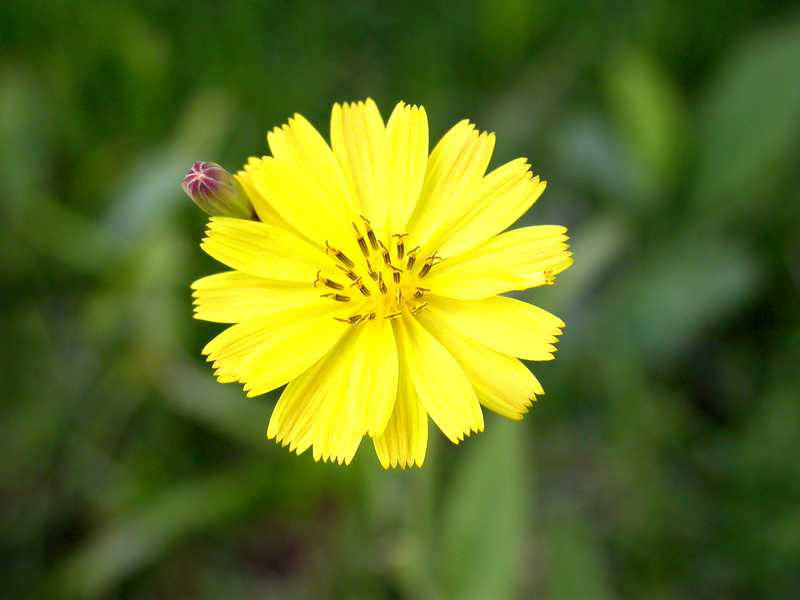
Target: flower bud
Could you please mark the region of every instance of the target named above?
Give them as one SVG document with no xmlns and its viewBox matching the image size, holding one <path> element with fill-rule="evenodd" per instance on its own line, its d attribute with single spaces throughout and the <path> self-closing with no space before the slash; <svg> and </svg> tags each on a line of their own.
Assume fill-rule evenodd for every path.
<svg viewBox="0 0 800 600">
<path fill-rule="evenodd" d="M 198 207 L 211 216 L 225 216 L 246 219 L 253 219 L 253 208 L 249 200 L 239 184 L 229 172 L 216 163 L 203 161 L 196 161 L 186 174 L 182 181 L 181 186 L 184 191 Z"/>
</svg>

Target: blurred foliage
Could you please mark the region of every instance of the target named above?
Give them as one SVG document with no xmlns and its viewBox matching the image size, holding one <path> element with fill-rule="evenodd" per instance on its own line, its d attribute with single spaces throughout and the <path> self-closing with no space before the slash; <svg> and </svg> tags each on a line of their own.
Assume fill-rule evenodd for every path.
<svg viewBox="0 0 800 600">
<path fill-rule="evenodd" d="M 8 2 L 0 6 L 0 250 L 3 467 L 0 490 L 3 597 L 445 599 L 800 598 L 800 487 L 794 460 L 800 453 L 800 170 L 800 15 L 794 2 L 735 1 L 602 3 L 477 0 L 461 3 L 330 3 Z M 386 112 L 399 97 L 427 106 L 433 138 L 465 115 L 499 134 L 494 164 L 525 154 L 551 185 L 525 222 L 569 224 L 578 262 L 552 289 L 530 291 L 525 297 L 563 316 L 568 324 L 557 362 L 534 366 L 548 393 L 520 426 L 489 415 L 486 432 L 455 449 L 435 435 L 423 471 L 382 472 L 366 443 L 350 469 L 317 464 L 277 448 L 262 437 L 275 395 L 247 401 L 237 387 L 217 385 L 198 351 L 220 327 L 192 321 L 188 283 L 218 268 L 197 249 L 204 218 L 180 193 L 178 181 L 193 159 L 214 159 L 232 169 L 263 149 L 265 131 L 299 110 L 326 131 L 331 102 L 373 95 Z"/>
</svg>

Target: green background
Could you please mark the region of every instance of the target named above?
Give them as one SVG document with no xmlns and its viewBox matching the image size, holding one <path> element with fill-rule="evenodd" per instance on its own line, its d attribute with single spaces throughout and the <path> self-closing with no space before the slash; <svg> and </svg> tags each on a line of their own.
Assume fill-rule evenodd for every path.
<svg viewBox="0 0 800 600">
<path fill-rule="evenodd" d="M 800 302 L 800 12 L 794 2 L 735 1 L 541 2 L 498 0 L 440 3 L 145 2 L 11 2 L 0 5 L 0 373 L 3 392 L 0 501 L 0 596 L 9 597 L 372 599 L 405 600 L 800 598 Z M 189 283 L 221 268 L 198 249 L 205 218 L 178 189 L 179 180 L 194 159 L 216 160 L 232 170 L 265 148 L 264 133 L 297 110 L 326 132 L 332 102 L 374 96 L 386 116 L 398 98 L 425 105 L 434 139 L 465 115 L 498 135 L 494 166 L 522 154 L 551 185 L 524 223 L 566 223 L 571 231 L 577 263 L 551 288 L 529 291 L 526 298 L 562 316 L 567 324 L 557 361 L 533 367 L 548 392 L 520 425 L 489 414 L 485 432 L 454 448 L 435 432 L 424 470 L 383 472 L 367 442 L 348 469 L 296 457 L 263 438 L 275 396 L 246 400 L 238 387 L 217 385 L 199 350 L 221 327 L 192 320 Z"/>
</svg>

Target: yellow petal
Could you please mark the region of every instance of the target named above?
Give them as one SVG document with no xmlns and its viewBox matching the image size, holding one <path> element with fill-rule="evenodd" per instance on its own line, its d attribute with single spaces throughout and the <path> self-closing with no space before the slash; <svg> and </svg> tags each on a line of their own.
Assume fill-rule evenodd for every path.
<svg viewBox="0 0 800 600">
<path fill-rule="evenodd" d="M 404 363 L 408 371 L 408 376 L 421 403 L 434 422 L 453 443 L 458 443 L 472 432 L 482 431 L 484 426 L 482 413 L 473 388 L 460 366 L 444 347 L 413 317 L 404 317 L 397 321 L 398 325 L 396 331 Z"/>
<path fill-rule="evenodd" d="M 522 216 L 535 202 L 545 190 L 546 182 L 540 180 L 538 176 L 533 177 L 530 168 L 525 159 L 517 159 L 497 168 L 481 180 L 480 184 L 457 207 L 437 233 L 436 245 L 441 256 L 452 256 L 460 254 L 475 247 L 508 228 Z"/>
<path fill-rule="evenodd" d="M 351 328 L 341 339 L 337 345 L 308 370 L 289 383 L 275 407 L 267 429 L 267 437 L 300 454 L 313 445 L 314 460 L 334 461 L 344 465 L 350 463 L 365 432 L 350 417 L 347 398 L 350 375 L 357 337 L 355 329 Z"/>
<path fill-rule="evenodd" d="M 353 362 L 349 390 L 350 402 L 348 407 L 352 412 L 352 418 L 361 424 L 361 428 L 372 436 L 381 435 L 386 426 L 393 409 L 398 388 L 398 363 L 397 350 L 391 321 L 379 319 L 360 325 L 361 330 Z"/>
<path fill-rule="evenodd" d="M 470 300 L 489 297 L 512 290 L 520 290 L 553 283 L 555 275 L 569 267 L 573 263 L 567 242 L 566 228 L 559 226 L 531 226 L 508 231 L 464 254 L 448 258 L 434 267 L 424 281 L 423 285 L 432 289 L 435 294 L 459 299 Z"/>
<path fill-rule="evenodd" d="M 267 138 L 273 157 L 278 161 L 292 164 L 296 172 L 301 174 L 306 184 L 316 190 L 329 206 L 340 212 L 346 211 L 352 213 L 353 203 L 347 181 L 337 160 L 327 142 L 302 115 L 296 114 L 286 124 L 269 132 Z"/>
<path fill-rule="evenodd" d="M 480 300 L 467 301 L 438 297 L 430 297 L 429 308 L 431 313 L 452 328 L 486 346 L 504 354 L 530 360 L 552 360 L 555 347 L 564 324 L 562 320 L 541 308 L 519 300 L 501 296 L 496 296 Z"/>
<path fill-rule="evenodd" d="M 363 422 L 351 407 L 352 402 L 359 400 L 350 396 L 350 378 L 356 349 L 360 341 L 360 332 L 351 329 L 346 337 L 334 351 L 338 356 L 325 367 L 328 389 L 315 421 L 313 433 L 313 458 L 319 460 L 350 464 L 364 434 L 365 428 Z M 359 390 L 361 398 L 369 393 L 369 388 L 363 388 Z"/>
<path fill-rule="evenodd" d="M 285 446 L 289 446 L 290 451 L 300 454 L 313 444 L 317 421 L 321 408 L 333 381 L 332 376 L 336 369 L 341 354 L 336 351 L 342 342 L 310 368 L 287 385 L 273 411 L 267 429 L 267 437 Z"/>
<path fill-rule="evenodd" d="M 312 308 L 295 309 L 268 315 L 234 325 L 213 339 L 203 350 L 213 364 L 218 376 L 230 381 L 233 377 L 244 384 L 249 397 L 265 393 L 286 383 L 307 369 L 329 350 L 343 334 L 347 326 L 331 317 L 338 308 L 321 304 Z"/>
<path fill-rule="evenodd" d="M 397 396 L 392 413 L 381 435 L 373 437 L 373 442 L 376 453 L 383 468 L 422 466 L 425 458 L 428 436 L 428 418 L 410 380 L 408 369 L 400 356 L 400 374 Z"/>
<path fill-rule="evenodd" d="M 333 151 L 349 183 L 357 211 L 370 219 L 381 237 L 385 235 L 383 228 L 386 222 L 388 207 L 384 193 L 385 169 L 384 149 L 385 139 L 385 127 L 379 111 L 373 100 L 368 98 L 365 102 L 334 104 L 331 117 L 331 140 Z"/>
<path fill-rule="evenodd" d="M 256 189 L 267 199 L 278 214 L 292 227 L 313 243 L 321 247 L 327 241 L 341 249 L 346 248 L 351 251 L 357 247 L 352 234 L 351 223 L 355 217 L 350 209 L 345 207 L 346 202 L 340 199 L 333 199 L 318 186 L 315 180 L 299 168 L 295 162 L 266 157 L 260 160 L 258 167 L 253 169 L 251 179 Z"/>
<path fill-rule="evenodd" d="M 224 217 L 212 217 L 208 223 L 207 236 L 201 244 L 201 248 L 211 256 L 231 268 L 255 276 L 286 281 L 303 282 L 314 282 L 319 265 L 325 258 L 321 250 L 279 227 L 258 222 Z"/>
<path fill-rule="evenodd" d="M 428 155 L 428 124 L 424 107 L 410 106 L 400 102 L 396 106 L 388 121 L 386 131 L 386 199 L 389 209 L 387 230 L 389 234 L 405 232 L 407 223 L 417 203 L 424 180 Z"/>
<path fill-rule="evenodd" d="M 492 350 L 468 337 L 448 325 L 428 311 L 423 311 L 419 315 L 420 322 L 444 345 L 457 361 L 471 382 L 482 405 L 501 415 L 514 420 L 522 419 L 532 405 L 536 394 L 544 394 L 543 389 L 529 369 L 517 359 Z"/>
<path fill-rule="evenodd" d="M 282 227 L 291 230 L 295 233 L 300 234 L 280 216 L 274 208 L 259 190 L 255 183 L 255 175 L 260 169 L 262 160 L 267 157 L 250 157 L 242 170 L 236 173 L 235 177 L 242 187 L 250 200 L 260 221 L 266 224 Z"/>
<path fill-rule="evenodd" d="M 435 147 L 429 158 L 423 187 L 419 200 L 407 228 L 416 242 L 424 246 L 455 210 L 459 210 L 465 198 L 475 194 L 475 189 L 483 176 L 491 158 L 495 140 L 494 134 L 483 133 L 479 134 L 467 120 L 463 120 L 450 129 Z"/>
<path fill-rule="evenodd" d="M 308 281 L 301 283 L 287 282 L 261 278 L 236 271 L 231 271 L 212 275 L 199 279 L 192 284 L 195 309 L 195 318 L 220 323 L 236 323 L 273 313 L 319 303 L 319 292 Z"/>
</svg>

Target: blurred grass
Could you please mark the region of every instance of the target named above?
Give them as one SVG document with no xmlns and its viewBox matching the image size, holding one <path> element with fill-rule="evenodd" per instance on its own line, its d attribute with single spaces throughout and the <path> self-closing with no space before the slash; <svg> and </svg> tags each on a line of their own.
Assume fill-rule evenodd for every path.
<svg viewBox="0 0 800 600">
<path fill-rule="evenodd" d="M 800 146 L 800 14 L 791 2 L 640 2 L 629 5 L 479 0 L 458 4 L 290 3 L 30 3 L 13 0 L 0 6 L 0 295 L 3 466 L 0 492 L 3 597 L 150 597 L 403 598 L 794 598 L 800 596 L 800 495 L 793 458 L 800 453 L 800 303 L 800 180 L 797 169 Z M 427 106 L 433 138 L 465 115 L 498 134 L 495 164 L 524 154 L 551 185 L 524 223 L 567 223 L 578 260 L 553 288 L 526 293 L 525 298 L 562 315 L 568 324 L 557 362 L 532 366 L 548 391 L 521 425 L 487 415 L 487 431 L 454 449 L 433 433 L 428 464 L 421 472 L 382 472 L 366 443 L 347 471 L 290 455 L 262 437 L 275 395 L 247 401 L 236 387 L 216 385 L 198 350 L 220 328 L 192 320 L 188 282 L 218 268 L 196 248 L 204 222 L 176 185 L 192 159 L 214 159 L 233 169 L 263 148 L 265 131 L 299 110 L 326 131 L 330 103 L 370 95 L 386 110 L 400 97 Z"/>
</svg>

